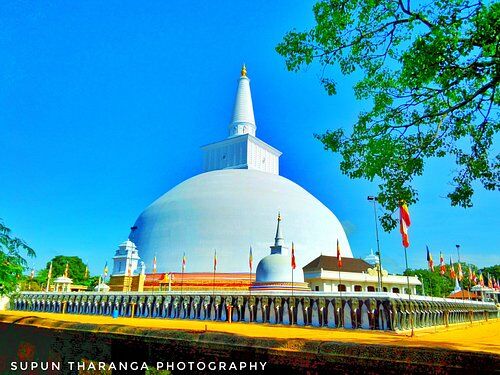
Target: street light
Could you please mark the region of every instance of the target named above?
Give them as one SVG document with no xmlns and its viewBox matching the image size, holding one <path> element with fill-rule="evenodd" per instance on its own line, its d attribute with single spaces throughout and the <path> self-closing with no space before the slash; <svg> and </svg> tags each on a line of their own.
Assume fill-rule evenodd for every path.
<svg viewBox="0 0 500 375">
<path fill-rule="evenodd" d="M 368 196 L 367 199 L 368 201 L 372 201 L 373 203 L 374 210 L 375 224 L 376 240 L 377 244 L 377 249 L 376 256 L 377 254 L 379 260 L 378 275 L 379 291 L 381 292 L 383 291 L 382 274 L 382 265 L 380 247 L 379 243 L 378 226 L 378 217 L 376 208 L 376 204 L 378 200 L 377 197 L 373 196 Z"/>
</svg>

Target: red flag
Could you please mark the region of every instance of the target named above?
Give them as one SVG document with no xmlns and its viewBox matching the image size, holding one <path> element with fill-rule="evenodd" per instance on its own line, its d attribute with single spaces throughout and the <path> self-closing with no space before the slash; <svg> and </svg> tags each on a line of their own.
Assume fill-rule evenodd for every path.
<svg viewBox="0 0 500 375">
<path fill-rule="evenodd" d="M 445 266 L 443 254 L 440 251 L 440 274 L 443 275 L 445 274 L 446 270 L 446 266 Z"/>
<path fill-rule="evenodd" d="M 153 261 L 153 274 L 155 274 L 157 270 L 157 261 L 156 256 L 155 254 Z"/>
<path fill-rule="evenodd" d="M 183 253 L 182 264 L 182 272 L 184 272 L 186 267 L 186 258 L 185 253 Z"/>
<path fill-rule="evenodd" d="M 400 232 L 402 236 L 402 242 L 404 247 L 407 248 L 409 247 L 409 243 L 408 228 L 411 224 L 408 208 L 405 202 L 400 207 Z"/>
<path fill-rule="evenodd" d="M 293 270 L 296 268 L 295 252 L 294 249 L 294 244 L 292 241 L 292 245 L 291 262 L 291 266 Z"/>
<path fill-rule="evenodd" d="M 340 250 L 340 246 L 338 238 L 337 240 L 337 264 L 339 269 L 342 268 L 343 265 Z"/>
<path fill-rule="evenodd" d="M 216 271 L 217 265 L 217 259 L 216 250 L 214 250 L 214 272 Z"/>
</svg>

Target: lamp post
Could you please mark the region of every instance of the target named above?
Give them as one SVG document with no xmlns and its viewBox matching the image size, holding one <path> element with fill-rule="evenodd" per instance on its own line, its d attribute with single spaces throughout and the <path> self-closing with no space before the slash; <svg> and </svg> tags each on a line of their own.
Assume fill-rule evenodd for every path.
<svg viewBox="0 0 500 375">
<path fill-rule="evenodd" d="M 378 217 L 376 209 L 376 204 L 378 200 L 377 197 L 373 196 L 368 196 L 366 200 L 374 202 L 373 203 L 374 212 L 375 224 L 375 228 L 377 247 L 377 252 L 376 254 L 378 257 L 379 262 L 377 275 L 378 277 L 379 291 L 381 292 L 383 291 L 382 272 L 382 267 L 381 254 L 379 241 L 378 228 Z"/>
</svg>

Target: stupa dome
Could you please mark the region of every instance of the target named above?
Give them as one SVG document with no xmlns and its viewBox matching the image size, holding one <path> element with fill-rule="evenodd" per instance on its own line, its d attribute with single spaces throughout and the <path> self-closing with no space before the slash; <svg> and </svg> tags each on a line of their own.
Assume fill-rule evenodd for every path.
<svg viewBox="0 0 500 375">
<path fill-rule="evenodd" d="M 253 246 L 253 256 L 256 263 L 269 253 L 269 239 L 274 237 L 276 212 L 280 211 L 285 221 L 285 235 L 288 241 L 295 243 L 297 268 L 298 270 L 322 253 L 336 255 L 336 240 L 339 238 L 342 257 L 352 257 L 348 241 L 340 222 L 331 211 L 312 195 L 295 183 L 279 175 L 248 169 L 229 169 L 213 171 L 201 174 L 184 181 L 165 194 L 144 210 L 135 223 L 129 238 L 137 245 L 141 259 L 148 265 L 152 265 L 156 253 L 158 272 L 180 271 L 182 256 L 185 251 L 187 260 L 186 272 L 202 272 L 212 270 L 214 248 L 218 257 L 217 272 L 248 272 L 248 261 L 249 247 Z"/>
</svg>

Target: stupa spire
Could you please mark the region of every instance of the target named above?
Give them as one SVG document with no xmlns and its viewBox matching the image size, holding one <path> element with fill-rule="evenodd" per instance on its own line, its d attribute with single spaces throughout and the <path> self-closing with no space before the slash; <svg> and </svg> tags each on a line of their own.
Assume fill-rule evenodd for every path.
<svg viewBox="0 0 500 375">
<path fill-rule="evenodd" d="M 250 80 L 247 76 L 247 70 L 245 65 L 243 65 L 241 71 L 241 75 L 238 81 L 238 85 L 232 119 L 229 128 L 229 136 L 231 137 L 239 135 L 248 134 L 255 136 L 256 128 L 250 86 Z"/>
<path fill-rule="evenodd" d="M 280 212 L 278 212 L 277 225 L 277 229 L 275 239 L 275 245 L 273 246 L 283 246 L 284 244 L 284 239 L 281 230 L 280 226 L 281 218 Z"/>
</svg>

